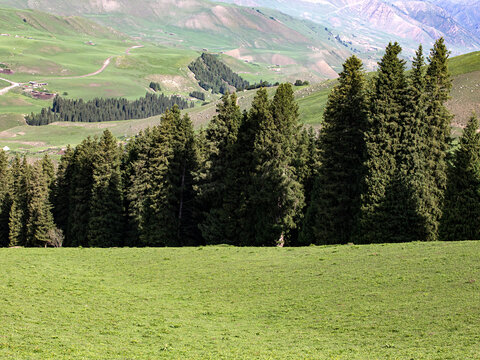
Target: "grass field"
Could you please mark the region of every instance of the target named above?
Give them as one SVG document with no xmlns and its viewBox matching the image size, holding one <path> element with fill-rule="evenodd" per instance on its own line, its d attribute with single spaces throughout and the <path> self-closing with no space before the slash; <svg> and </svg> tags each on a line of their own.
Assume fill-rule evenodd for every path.
<svg viewBox="0 0 480 360">
<path fill-rule="evenodd" d="M 480 242 L 435 243 L 293 248 L 248 248 L 218 247 L 141 249 L 0 249 L 0 267 L 3 271 L 0 286 L 0 358 L 31 359 L 154 359 L 400 359 L 480 359 L 480 265 L 478 261 Z"/>
</svg>

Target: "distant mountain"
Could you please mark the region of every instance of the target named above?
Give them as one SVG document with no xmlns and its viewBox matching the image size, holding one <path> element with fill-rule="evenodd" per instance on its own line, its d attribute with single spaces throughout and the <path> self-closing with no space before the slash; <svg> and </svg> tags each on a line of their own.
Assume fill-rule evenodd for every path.
<svg viewBox="0 0 480 360">
<path fill-rule="evenodd" d="M 79 0 L 75 1 L 53 0 L 0 0 L 0 6 L 32 8 L 56 14 L 84 16 L 101 24 L 112 27 L 133 37 L 145 39 L 169 46 L 181 47 L 203 51 L 223 52 L 249 63 L 260 62 L 277 66 L 276 71 L 284 71 L 288 76 L 310 78 L 328 78 L 335 77 L 345 59 L 353 50 L 341 41 L 330 35 L 329 31 L 322 26 L 305 19 L 300 19 L 269 9 L 262 10 L 203 0 L 135 0 Z"/>
<path fill-rule="evenodd" d="M 300 0 L 296 1 L 276 0 L 220 0 L 245 6 L 264 7 L 272 8 L 291 15 L 309 19 L 328 26 L 345 41 L 365 51 L 370 51 L 377 47 L 384 47 L 387 41 L 397 40 L 412 54 L 414 48 L 420 43 L 428 46 L 438 37 L 443 36 L 453 53 L 463 53 L 480 48 L 480 7 L 477 0 L 334 0 Z"/>
</svg>

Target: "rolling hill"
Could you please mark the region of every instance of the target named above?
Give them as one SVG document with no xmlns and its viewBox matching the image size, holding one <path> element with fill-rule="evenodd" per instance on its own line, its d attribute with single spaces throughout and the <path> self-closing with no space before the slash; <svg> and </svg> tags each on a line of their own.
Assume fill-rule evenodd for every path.
<svg viewBox="0 0 480 360">
<path fill-rule="evenodd" d="M 18 1 L 0 0 L 0 5 L 30 8 L 58 14 L 83 16 L 103 25 L 110 26 L 135 38 L 149 41 L 166 46 L 200 51 L 204 49 L 215 52 L 225 52 L 241 60 L 279 66 L 286 76 L 294 71 L 292 75 L 305 74 L 317 79 L 334 77 L 344 58 L 352 51 L 330 34 L 324 27 L 307 20 L 298 19 L 274 10 L 263 10 L 218 3 L 204 0 L 190 0 L 181 2 L 170 0 L 141 0 L 133 2 L 126 0 L 105 0 L 101 1 L 85 0 L 69 3 L 58 0 Z"/>
</svg>

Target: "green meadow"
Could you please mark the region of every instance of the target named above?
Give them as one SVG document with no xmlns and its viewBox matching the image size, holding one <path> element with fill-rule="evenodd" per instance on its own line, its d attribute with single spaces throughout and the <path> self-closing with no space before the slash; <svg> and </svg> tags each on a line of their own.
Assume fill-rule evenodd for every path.
<svg viewBox="0 0 480 360">
<path fill-rule="evenodd" d="M 353 245 L 297 248 L 238 248 L 222 246 L 193 248 L 31 249 L 0 249 L 0 267 L 3 271 L 0 286 L 0 358 L 10 359 L 154 359 L 448 359 L 478 359 L 480 355 L 480 265 L 478 261 L 480 241 L 446 243 L 438 242 L 357 246 Z"/>
</svg>

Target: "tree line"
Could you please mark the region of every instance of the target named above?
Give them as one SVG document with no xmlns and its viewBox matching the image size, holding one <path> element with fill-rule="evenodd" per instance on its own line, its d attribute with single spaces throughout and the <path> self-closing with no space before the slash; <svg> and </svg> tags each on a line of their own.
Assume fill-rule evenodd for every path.
<svg viewBox="0 0 480 360">
<path fill-rule="evenodd" d="M 202 55 L 195 60 L 189 65 L 189 69 L 193 72 L 198 82 L 200 87 L 207 91 L 212 90 L 213 93 L 217 93 L 225 94 L 228 90 L 229 85 L 238 90 L 242 90 L 249 87 L 249 82 L 243 79 L 237 74 L 232 71 L 229 67 L 222 62 L 214 55 L 206 53 L 202 53 Z"/>
<path fill-rule="evenodd" d="M 168 109 L 176 105 L 181 109 L 193 107 L 192 103 L 178 96 L 173 96 L 169 97 L 162 94 L 153 94 L 147 93 L 144 97 L 131 101 L 124 98 L 96 98 L 92 100 L 86 101 L 82 99 L 66 99 L 59 96 L 55 97 L 51 108 L 43 108 L 40 113 L 36 114 L 32 113 L 26 117 L 27 124 L 36 126 L 47 125 L 53 122 L 61 121 L 78 122 L 96 122 L 139 119 L 145 118 L 162 114 Z"/>
<path fill-rule="evenodd" d="M 164 113 L 158 126 L 146 130 L 121 146 L 107 129 L 100 138 L 88 138 L 75 148 L 67 148 L 59 163 L 56 173 L 48 157 L 32 165 L 16 157 L 10 164 L 4 152 L 0 153 L 0 243 L 4 246 L 30 246 L 57 245 L 63 241 L 63 246 L 190 246 L 223 243 L 240 246 L 260 246 L 391 242 L 478 239 L 480 226 L 480 139 L 477 119 L 472 117 L 455 151 L 451 151 L 450 126 L 451 116 L 445 106 L 451 85 L 447 66 L 448 52 L 442 38 L 435 43 L 426 62 L 420 46 L 410 72 L 405 72 L 405 62 L 399 58 L 401 49 L 397 43 L 389 44 L 373 79 L 367 82 L 361 61 L 353 55 L 345 63 L 337 84 L 330 94 L 319 133 L 301 126 L 291 84 L 281 84 L 270 99 L 265 89 L 258 90 L 249 111 L 240 111 L 235 94 L 225 94 L 217 108 L 217 113 L 204 130 L 195 133 L 188 115 L 182 116 L 177 106 Z"/>
</svg>

